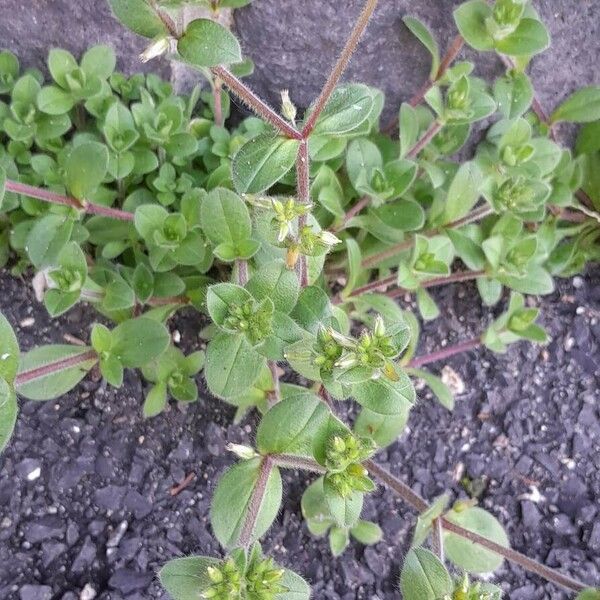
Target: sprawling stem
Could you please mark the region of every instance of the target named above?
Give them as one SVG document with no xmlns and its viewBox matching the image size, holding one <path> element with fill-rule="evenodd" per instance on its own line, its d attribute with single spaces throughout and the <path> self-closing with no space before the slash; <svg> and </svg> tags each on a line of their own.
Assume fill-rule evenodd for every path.
<svg viewBox="0 0 600 600">
<path fill-rule="evenodd" d="M 411 149 L 407 152 L 406 157 L 410 159 L 416 158 L 420 152 L 424 149 L 437 134 L 442 129 L 443 125 L 440 121 L 436 120 L 432 122 L 432 123 L 423 135 Z"/>
<path fill-rule="evenodd" d="M 480 337 L 466 340 L 451 346 L 448 346 L 438 351 L 412 359 L 408 364 L 409 367 L 416 368 L 446 359 L 455 355 L 478 348 L 482 345 Z"/>
<path fill-rule="evenodd" d="M 284 135 L 290 138 L 297 139 L 301 139 L 302 135 L 299 131 L 286 121 L 254 93 L 250 88 L 223 66 L 212 67 L 213 74 L 224 82 L 224 83 L 237 97 L 248 105 L 254 112 L 276 128 Z"/>
<path fill-rule="evenodd" d="M 363 9 L 345 45 L 320 94 L 315 103 L 302 131 L 303 137 L 307 138 L 314 128 L 317 120 L 334 90 L 348 64 L 377 5 L 378 0 L 367 0 Z"/>
<path fill-rule="evenodd" d="M 280 385 L 279 376 L 279 368 L 276 361 L 268 361 L 268 365 L 272 375 L 273 385 L 273 391 L 269 394 L 268 403 L 269 407 L 271 407 L 278 403 L 281 399 Z"/>
<path fill-rule="evenodd" d="M 334 233 L 338 232 L 345 228 L 347 224 L 351 219 L 362 211 L 371 201 L 371 196 L 365 195 L 345 213 L 341 222 L 337 226 L 333 226 L 330 230 Z"/>
<path fill-rule="evenodd" d="M 269 479 L 273 466 L 273 462 L 271 456 L 264 456 L 261 461 L 257 480 L 251 496 L 245 521 L 243 523 L 239 539 L 239 546 L 246 548 L 251 544 L 257 522 L 264 500 Z"/>
<path fill-rule="evenodd" d="M 20 194 L 40 200 L 45 202 L 67 206 L 80 210 L 84 210 L 88 213 L 104 216 L 121 220 L 134 221 L 134 214 L 118 209 L 101 205 L 86 201 L 82 201 L 47 190 L 26 184 L 10 180 L 6 180 L 6 190 L 12 192 Z"/>
<path fill-rule="evenodd" d="M 461 271 L 453 273 L 447 276 L 434 278 L 421 282 L 421 287 L 424 288 L 436 287 L 452 283 L 472 280 L 487 275 L 483 269 L 478 271 Z M 387 296 L 391 298 L 395 298 L 412 291 L 401 287 L 399 287 L 386 293 Z"/>
<path fill-rule="evenodd" d="M 16 387 L 45 376 L 65 370 L 76 366 L 91 360 L 97 359 L 98 355 L 93 349 L 89 351 L 48 363 L 26 371 L 19 372 L 15 378 L 14 383 Z"/>
<path fill-rule="evenodd" d="M 247 260 L 241 259 L 236 259 L 237 274 L 238 284 L 243 287 L 247 284 L 249 276 L 248 275 L 248 264 Z"/>
<path fill-rule="evenodd" d="M 438 519 L 443 528 L 490 550 L 528 571 L 539 575 L 549 581 L 578 593 L 586 587 L 583 583 L 543 565 L 519 552 L 500 545 L 484 537 L 451 522 L 447 518 L 442 517 Z M 371 474 L 378 478 L 394 492 L 419 512 L 423 512 L 429 508 L 427 501 L 414 491 L 406 484 L 376 463 L 372 460 L 367 460 L 364 464 Z"/>
<path fill-rule="evenodd" d="M 224 123 L 222 101 L 222 82 L 220 78 L 215 76 L 214 79 L 212 92 L 213 92 L 214 113 L 214 117 L 215 123 L 218 127 L 223 127 Z"/>
<path fill-rule="evenodd" d="M 432 523 L 432 548 L 435 554 L 437 555 L 441 562 L 444 562 L 443 530 L 442 522 L 440 518 L 435 518 Z"/>
<path fill-rule="evenodd" d="M 310 162 L 308 148 L 308 141 L 305 139 L 300 142 L 296 162 L 297 192 L 298 203 L 305 204 L 310 204 Z M 301 254 L 298 263 L 298 274 L 301 287 L 308 286 L 308 272 L 307 259 L 306 255 Z M 301 231 L 306 224 L 308 215 L 304 214 L 298 217 L 298 236 L 300 236 Z"/>
<path fill-rule="evenodd" d="M 427 237 L 431 237 L 440 233 L 447 229 L 457 229 L 463 226 L 480 220 L 494 213 L 494 211 L 491 206 L 486 204 L 475 209 L 463 217 L 445 225 L 423 233 Z M 380 252 L 371 255 L 364 259 L 361 265 L 364 268 L 370 268 L 407 250 L 414 246 L 414 237 L 391 246 Z"/>
<path fill-rule="evenodd" d="M 306 470 L 317 473 L 325 473 L 326 469 L 317 463 L 313 458 L 303 457 L 293 455 L 279 454 L 274 455 L 270 455 L 274 465 L 283 468 L 302 470 Z"/>
</svg>

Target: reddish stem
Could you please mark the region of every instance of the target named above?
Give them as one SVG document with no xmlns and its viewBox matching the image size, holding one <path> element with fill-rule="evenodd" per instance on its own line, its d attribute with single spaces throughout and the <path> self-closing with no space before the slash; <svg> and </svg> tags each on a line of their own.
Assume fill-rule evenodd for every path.
<svg viewBox="0 0 600 600">
<path fill-rule="evenodd" d="M 249 278 L 248 273 L 248 264 L 247 260 L 237 259 L 235 265 L 236 263 L 238 274 L 238 284 L 243 287 L 247 284 Z"/>
<path fill-rule="evenodd" d="M 346 212 L 340 224 L 331 228 L 332 233 L 336 233 L 345 228 L 347 224 L 351 219 L 362 211 L 371 201 L 371 196 L 364 196 Z"/>
<path fill-rule="evenodd" d="M 15 387 L 43 377 L 78 365 L 90 360 L 97 359 L 98 355 L 93 349 L 89 351 L 48 363 L 32 369 L 18 373 L 14 381 Z"/>
<path fill-rule="evenodd" d="M 409 362 L 407 366 L 413 368 L 417 368 L 446 359 L 455 355 L 475 349 L 482 345 L 480 338 L 473 338 L 445 348 L 436 352 L 418 357 L 415 358 Z"/>
<path fill-rule="evenodd" d="M 420 152 L 424 149 L 443 127 L 442 123 L 436 120 L 430 126 L 424 134 L 412 148 L 407 152 L 406 157 L 410 159 L 417 157 Z"/>
<path fill-rule="evenodd" d="M 302 204 L 310 204 L 310 165 L 307 140 L 301 140 L 299 147 L 296 162 L 297 190 L 298 202 Z M 308 284 L 308 272 L 307 259 L 306 255 L 301 254 L 298 261 L 298 274 L 301 287 L 306 287 Z M 302 229 L 306 226 L 307 220 L 307 214 L 299 215 L 298 222 L 298 238 Z"/>
<path fill-rule="evenodd" d="M 6 180 L 6 190 L 12 192 L 20 194 L 46 202 L 67 206 L 90 213 L 126 221 L 134 221 L 134 214 L 119 209 L 108 207 L 90 202 L 82 201 L 47 190 L 26 184 L 10 180 Z"/>
<path fill-rule="evenodd" d="M 486 275 L 485 271 L 481 270 L 479 271 L 469 271 L 452 273 L 448 276 L 434 278 L 421 282 L 421 287 L 426 288 L 435 287 L 452 283 L 472 280 Z M 391 298 L 395 298 L 412 291 L 402 287 L 399 287 L 385 294 Z"/>
<path fill-rule="evenodd" d="M 212 67 L 213 74 L 221 79 L 228 88 L 241 100 L 247 104 L 254 112 L 276 128 L 284 135 L 293 139 L 302 139 L 302 134 L 279 115 L 253 92 L 250 88 L 243 83 L 223 66 Z"/>
<path fill-rule="evenodd" d="M 377 0 L 367 0 L 363 9 L 345 45 L 337 62 L 331 72 L 319 96 L 315 102 L 314 107 L 305 123 L 302 132 L 302 137 L 307 138 L 313 130 L 317 120 L 334 90 L 348 64 L 377 5 Z"/>
<path fill-rule="evenodd" d="M 446 517 L 439 517 L 439 521 L 443 528 L 488 549 L 509 561 L 520 566 L 526 570 L 536 574 L 551 582 L 564 587 L 575 592 L 579 592 L 587 587 L 583 583 L 546 566 L 534 560 L 515 550 L 500 545 L 482 536 L 451 522 Z M 372 460 L 368 460 L 363 463 L 370 473 L 379 479 L 401 498 L 421 513 L 428 509 L 429 505 L 425 499 L 415 492 L 406 484 L 376 463 Z"/>
</svg>

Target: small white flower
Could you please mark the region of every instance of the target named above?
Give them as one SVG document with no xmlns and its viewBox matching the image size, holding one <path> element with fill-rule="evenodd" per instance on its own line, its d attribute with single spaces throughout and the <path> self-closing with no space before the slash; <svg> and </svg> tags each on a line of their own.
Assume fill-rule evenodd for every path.
<svg viewBox="0 0 600 600">
<path fill-rule="evenodd" d="M 341 243 L 340 239 L 332 233 L 328 231 L 321 231 L 319 234 L 319 238 L 321 242 L 329 246 L 332 246 Z"/>
<path fill-rule="evenodd" d="M 255 450 L 251 447 L 239 444 L 229 443 L 226 447 L 227 450 L 233 453 L 240 458 L 244 460 L 249 460 L 258 456 Z"/>
</svg>

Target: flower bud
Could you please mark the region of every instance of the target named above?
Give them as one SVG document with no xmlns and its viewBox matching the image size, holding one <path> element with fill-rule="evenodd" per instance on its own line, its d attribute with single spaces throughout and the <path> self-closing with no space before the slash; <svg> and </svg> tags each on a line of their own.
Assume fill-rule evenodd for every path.
<svg viewBox="0 0 600 600">
<path fill-rule="evenodd" d="M 169 49 L 170 45 L 170 39 L 167 37 L 158 37 L 160 38 L 155 38 L 152 44 L 146 48 L 142 54 L 140 54 L 140 60 L 144 63 L 148 62 L 154 58 L 158 57 L 165 53 Z"/>
<path fill-rule="evenodd" d="M 295 123 L 297 113 L 297 109 L 290 99 L 288 90 L 283 90 L 281 93 L 282 102 L 281 106 L 281 110 L 284 117 L 286 119 L 292 123 Z"/>
<path fill-rule="evenodd" d="M 248 446 L 233 443 L 229 443 L 225 449 L 233 453 L 240 458 L 244 460 L 249 460 L 258 456 L 257 452 L 252 448 Z"/>
</svg>

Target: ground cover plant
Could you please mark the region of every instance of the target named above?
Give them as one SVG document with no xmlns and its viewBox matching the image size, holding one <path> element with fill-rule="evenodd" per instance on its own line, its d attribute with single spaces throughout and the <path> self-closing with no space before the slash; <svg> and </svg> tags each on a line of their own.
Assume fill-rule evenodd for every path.
<svg viewBox="0 0 600 600">
<path fill-rule="evenodd" d="M 454 10 L 459 34 L 443 58 L 426 25 L 408 16 L 404 23 L 432 53 L 431 75 L 385 134 L 379 127 L 383 93 L 360 83 L 340 84 L 341 76 L 377 4 L 368 0 L 319 97 L 302 117 L 284 91 L 279 115 L 253 94 L 240 79 L 253 68 L 232 33 L 208 17 L 183 24 L 178 1 L 109 0 L 114 13 L 128 28 L 150 39 L 143 61 L 164 55 L 194 67 L 210 86 L 179 97 L 155 75 L 126 77 L 115 71 L 115 56 L 109 47 L 93 47 L 79 60 L 57 48 L 48 57 L 49 83 L 36 71 L 21 72 L 17 59 L 7 50 L 0 55 L 1 204 L 0 259 L 19 274 L 33 266 L 35 291 L 53 317 L 81 302 L 92 304 L 103 318 L 92 329 L 88 344 L 42 346 L 22 355 L 8 321 L 0 318 L 0 448 L 7 444 L 18 413 L 17 395 L 30 401 L 57 398 L 95 369 L 114 387 L 122 385 L 124 368 L 139 368 L 148 384 L 142 409 L 148 418 L 160 415 L 169 401 L 194 402 L 198 394 L 194 376 L 201 371 L 212 394 L 237 407 L 237 418 L 256 408 L 261 416 L 253 446 L 230 446 L 238 461 L 223 474 L 213 496 L 211 528 L 224 549 L 224 557 L 190 557 L 167 562 L 159 577 L 175 600 L 204 598 L 303 599 L 311 592 L 302 577 L 264 557 L 259 541 L 272 524 L 282 501 L 281 469 L 308 470 L 316 475 L 302 498 L 302 511 L 311 533 L 328 536 L 333 554 L 342 553 L 352 538 L 368 545 L 382 536 L 378 524 L 360 519 L 364 495 L 374 490 L 377 478 L 419 512 L 412 549 L 405 559 L 398 585 L 404 598 L 501 598 L 501 587 L 469 577 L 497 569 L 505 558 L 590 600 L 599 593 L 512 550 L 500 523 L 472 499 L 441 496 L 430 504 L 377 464 L 376 453 L 401 435 L 416 399 L 413 380 L 423 380 L 447 409 L 453 406 L 452 390 L 423 366 L 481 345 L 499 353 L 520 339 L 544 344 L 547 335 L 536 322 L 538 312 L 523 295 L 551 293 L 555 277 L 574 275 L 598 257 L 600 193 L 598 183 L 600 87 L 580 89 L 548 116 L 539 104 L 525 70 L 531 57 L 549 46 L 547 31 L 529 2 L 472 0 Z M 413 293 L 422 319 L 435 319 L 440 310 L 427 291 L 430 287 L 475 279 L 483 303 L 492 307 L 510 298 L 479 337 L 418 357 L 419 318 L 397 304 L 397 298 Z M 213 323 L 200 333 L 208 342 L 206 351 L 185 356 L 172 342 L 167 321 L 180 308 L 191 306 L 208 315 Z M 464 43 L 480 51 L 499 53 L 507 64 L 506 74 L 490 85 L 473 75 L 473 63 L 455 61 Z M 256 113 L 231 130 L 223 126 L 232 106 L 225 88 Z M 469 160 L 454 160 L 479 121 L 491 124 Z M 560 144 L 560 122 L 583 123 L 574 153 Z M 351 400 L 361 408 L 351 426 L 336 415 L 335 402 Z M 236 1 L 210 4 L 215 10 L 243 5 Z"/>
</svg>

